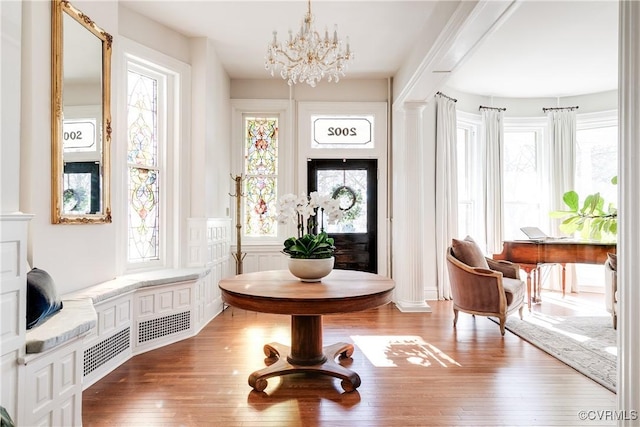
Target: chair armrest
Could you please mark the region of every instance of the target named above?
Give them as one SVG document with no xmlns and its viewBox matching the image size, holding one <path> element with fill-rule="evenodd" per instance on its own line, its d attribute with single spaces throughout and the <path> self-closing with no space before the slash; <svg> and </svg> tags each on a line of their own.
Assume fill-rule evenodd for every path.
<svg viewBox="0 0 640 427">
<path fill-rule="evenodd" d="M 504 277 L 516 279 L 520 279 L 520 268 L 519 264 L 513 263 L 509 261 L 503 260 L 495 260 L 491 258 L 486 258 L 487 262 L 489 266 L 492 270 L 501 272 Z"/>
<path fill-rule="evenodd" d="M 481 268 L 482 267 L 474 267 L 473 269 L 474 273 L 478 273 L 486 275 L 495 276 L 497 272 L 498 273 L 502 273 L 499 271 L 493 270 Z"/>
</svg>

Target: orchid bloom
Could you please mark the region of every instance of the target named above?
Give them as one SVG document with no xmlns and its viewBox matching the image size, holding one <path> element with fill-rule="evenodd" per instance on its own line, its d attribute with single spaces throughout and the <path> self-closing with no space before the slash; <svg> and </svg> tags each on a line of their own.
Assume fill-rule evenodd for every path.
<svg viewBox="0 0 640 427">
<path fill-rule="evenodd" d="M 318 191 L 313 191 L 307 196 L 303 194 L 296 196 L 292 194 L 286 194 L 281 197 L 278 202 L 278 214 L 277 219 L 279 223 L 286 223 L 289 221 L 296 223 L 299 233 L 303 233 L 305 225 L 308 229 L 309 233 L 314 224 L 310 219 L 316 216 L 315 223 L 321 226 L 324 219 L 324 215 L 327 215 L 327 220 L 329 224 L 334 224 L 341 220 L 343 216 L 343 212 L 340 208 L 339 201 L 332 198 L 328 195 L 321 195 Z M 318 216 L 318 209 L 322 213 Z"/>
</svg>

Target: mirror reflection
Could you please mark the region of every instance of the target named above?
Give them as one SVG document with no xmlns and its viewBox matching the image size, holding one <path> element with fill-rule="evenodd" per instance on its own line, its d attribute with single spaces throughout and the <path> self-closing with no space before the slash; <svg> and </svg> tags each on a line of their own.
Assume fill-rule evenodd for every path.
<svg viewBox="0 0 640 427">
<path fill-rule="evenodd" d="M 82 223 L 111 222 L 109 198 L 109 177 L 110 107 L 109 103 L 111 36 L 98 28 L 93 21 L 65 0 L 55 0 L 54 4 L 53 35 L 52 51 L 54 68 L 53 103 L 54 118 L 52 128 L 52 223 Z"/>
</svg>

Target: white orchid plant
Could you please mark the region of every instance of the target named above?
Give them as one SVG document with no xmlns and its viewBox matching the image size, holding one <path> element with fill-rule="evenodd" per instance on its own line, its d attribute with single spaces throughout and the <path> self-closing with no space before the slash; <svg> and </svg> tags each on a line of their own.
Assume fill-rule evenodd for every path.
<svg viewBox="0 0 640 427">
<path fill-rule="evenodd" d="M 324 229 L 324 219 L 326 214 L 327 224 L 334 224 L 342 219 L 343 213 L 339 205 L 339 201 L 328 196 L 321 195 L 317 192 L 311 192 L 308 196 L 304 194 L 297 196 L 293 194 L 287 194 L 281 197 L 278 202 L 278 222 L 282 224 L 293 222 L 297 227 L 297 237 L 291 237 L 285 240 L 283 252 L 293 258 L 317 259 L 330 258 L 335 253 L 334 239 L 329 237 Z"/>
</svg>

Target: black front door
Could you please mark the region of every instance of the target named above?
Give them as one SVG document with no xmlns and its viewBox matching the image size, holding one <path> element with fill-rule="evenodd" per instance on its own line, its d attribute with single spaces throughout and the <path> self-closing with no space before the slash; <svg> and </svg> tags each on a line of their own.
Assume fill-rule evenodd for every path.
<svg viewBox="0 0 640 427">
<path fill-rule="evenodd" d="M 336 253 L 335 268 L 340 269 L 356 270 L 377 273 L 377 159 L 314 159 L 308 161 L 308 192 L 318 191 L 321 195 L 329 195 L 340 200 L 340 205 L 344 212 L 343 220 L 337 225 L 325 225 L 325 229 L 335 241 Z"/>
</svg>

